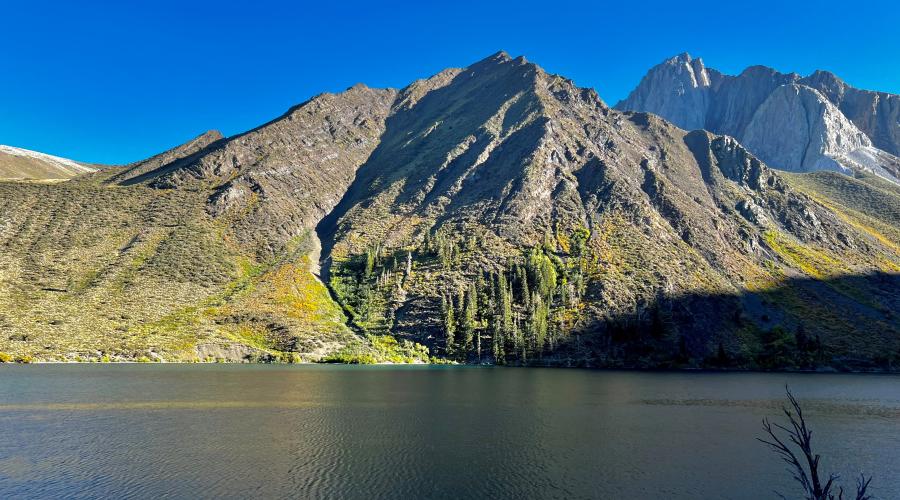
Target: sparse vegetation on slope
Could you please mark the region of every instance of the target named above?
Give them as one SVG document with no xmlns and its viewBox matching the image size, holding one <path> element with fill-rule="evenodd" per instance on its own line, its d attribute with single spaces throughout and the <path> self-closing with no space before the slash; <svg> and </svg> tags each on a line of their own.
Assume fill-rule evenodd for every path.
<svg viewBox="0 0 900 500">
<path fill-rule="evenodd" d="M 0 184 L 0 351 L 37 359 L 329 361 L 346 363 L 451 361 L 455 362 L 630 367 L 804 369 L 893 369 L 900 364 L 900 326 L 895 315 L 900 288 L 894 275 L 900 268 L 895 189 L 877 179 L 774 173 L 731 137 L 681 130 L 653 115 L 612 111 L 594 93 L 525 60 L 498 53 L 463 70 L 448 70 L 399 91 L 354 87 L 342 93 L 320 95 L 255 130 L 225 140 L 211 133 L 148 161 L 84 176 L 60 185 Z"/>
</svg>

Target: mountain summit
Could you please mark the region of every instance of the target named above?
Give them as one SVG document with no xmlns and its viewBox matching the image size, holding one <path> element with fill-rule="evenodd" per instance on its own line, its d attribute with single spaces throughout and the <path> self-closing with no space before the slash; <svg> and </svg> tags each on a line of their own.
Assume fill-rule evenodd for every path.
<svg viewBox="0 0 900 500">
<path fill-rule="evenodd" d="M 830 173 L 794 175 L 772 170 L 734 138 L 701 130 L 688 132 L 652 114 L 614 111 L 597 94 L 530 62 L 501 52 L 463 68 L 451 68 L 397 90 L 354 86 L 341 93 L 318 95 L 251 131 L 227 138 L 211 132 L 145 162 L 109 169 L 56 186 L 0 183 L 0 307 L 4 312 L 0 351 L 52 358 L 111 356 L 120 359 L 253 359 L 417 362 L 433 357 L 475 363 L 635 366 L 770 368 L 825 365 L 870 368 L 890 363 L 900 350 L 900 326 L 894 316 L 900 289 L 892 274 L 900 270 L 900 191 L 873 175 L 856 178 Z M 685 55 L 671 60 L 677 72 L 658 81 L 677 82 L 682 95 L 715 86 L 720 76 Z"/>
<path fill-rule="evenodd" d="M 871 172 L 894 182 L 900 181 L 900 96 L 854 89 L 829 72 L 818 71 L 804 78 L 794 73 L 784 74 L 763 66 L 753 66 L 735 77 L 704 67 L 701 60 L 682 54 L 663 62 L 650 70 L 631 94 L 616 105 L 616 109 L 655 113 L 688 130 L 703 129 L 735 137 L 770 166 L 796 172 L 829 170 L 850 173 L 856 171 Z"/>
</svg>

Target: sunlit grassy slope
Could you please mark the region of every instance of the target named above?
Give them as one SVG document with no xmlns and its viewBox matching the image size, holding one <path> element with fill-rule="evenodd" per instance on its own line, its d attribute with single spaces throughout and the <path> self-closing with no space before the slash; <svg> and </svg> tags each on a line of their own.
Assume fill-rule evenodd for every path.
<svg viewBox="0 0 900 500">
<path fill-rule="evenodd" d="M 325 287 L 310 273 L 308 258 L 298 242 L 298 250 L 264 263 L 238 248 L 224 221 L 214 221 L 204 212 L 205 194 L 187 191 L 108 186 L 83 181 L 48 185 L 0 182 L 0 351 L 14 357 L 50 360 L 103 359 L 139 359 L 202 360 L 232 353 L 253 358 L 315 359 L 357 340 L 345 325 L 343 313 L 331 300 Z"/>
</svg>

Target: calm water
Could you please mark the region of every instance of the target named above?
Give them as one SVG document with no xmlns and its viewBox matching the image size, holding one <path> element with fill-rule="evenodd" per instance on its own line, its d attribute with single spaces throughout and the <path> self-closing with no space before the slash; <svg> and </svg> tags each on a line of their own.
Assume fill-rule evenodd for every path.
<svg viewBox="0 0 900 500">
<path fill-rule="evenodd" d="M 863 375 L 707 374 L 607 372 L 601 371 L 456 367 L 201 366 L 149 365 L 49 365 L 40 366 L 0 366 L 0 497 L 128 497 L 463 498 L 774 498 L 773 489 L 794 493 L 783 467 L 754 438 L 760 435 L 760 419 L 777 414 L 786 382 L 805 401 L 819 450 L 825 455 L 825 466 L 851 480 L 859 468 L 875 475 L 875 493 L 881 498 L 900 498 L 900 377 Z"/>
</svg>

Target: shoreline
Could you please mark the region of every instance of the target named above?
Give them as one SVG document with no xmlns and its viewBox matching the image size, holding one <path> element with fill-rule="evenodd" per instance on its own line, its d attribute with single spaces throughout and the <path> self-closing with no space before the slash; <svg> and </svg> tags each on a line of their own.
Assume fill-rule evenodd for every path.
<svg viewBox="0 0 900 500">
<path fill-rule="evenodd" d="M 192 361 L 154 361 L 150 362 L 129 360 L 113 361 L 39 361 L 35 360 L 27 363 L 17 362 L 0 363 L 0 366 L 7 365 L 205 365 L 282 366 L 329 366 L 362 367 L 366 366 L 397 367 L 443 367 L 450 366 L 460 368 L 484 368 L 584 370 L 604 372 L 686 373 L 736 373 L 805 374 L 809 375 L 826 374 L 889 375 L 900 375 L 900 370 L 842 370 L 832 367 L 813 369 L 788 369 L 774 370 L 740 369 L 684 368 L 601 367 L 545 365 L 522 366 L 518 365 L 472 364 L 451 362 L 443 363 L 400 363 L 388 362 L 366 363 L 336 363 L 305 361 L 291 363 L 281 362 Z"/>
</svg>

